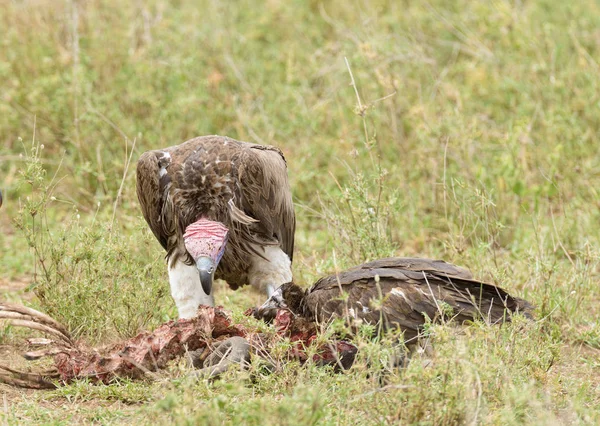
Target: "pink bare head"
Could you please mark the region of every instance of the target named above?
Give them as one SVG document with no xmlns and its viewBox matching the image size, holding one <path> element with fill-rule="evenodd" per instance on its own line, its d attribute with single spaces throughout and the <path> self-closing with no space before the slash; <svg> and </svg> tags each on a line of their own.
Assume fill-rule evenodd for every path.
<svg viewBox="0 0 600 426">
<path fill-rule="evenodd" d="M 202 218 L 188 226 L 184 234 L 184 243 L 187 250 L 194 260 L 198 268 L 203 289 L 207 295 L 211 295 L 213 277 L 217 266 L 224 252 L 228 236 L 228 228 L 221 223 Z"/>
</svg>

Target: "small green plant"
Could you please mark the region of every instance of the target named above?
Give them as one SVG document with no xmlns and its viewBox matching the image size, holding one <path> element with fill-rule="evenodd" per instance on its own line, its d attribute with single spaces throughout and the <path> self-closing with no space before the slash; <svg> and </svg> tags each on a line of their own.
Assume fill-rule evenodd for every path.
<svg viewBox="0 0 600 426">
<path fill-rule="evenodd" d="M 162 259 L 155 256 L 148 261 L 143 250 L 151 244 L 150 240 L 115 232 L 106 210 L 101 210 L 99 204 L 94 216 L 81 215 L 76 206 L 53 195 L 59 181 L 56 176 L 48 182 L 41 160 L 43 145 L 34 141 L 26 154 L 25 167 L 20 178 L 24 196 L 14 223 L 26 240 L 34 255 L 33 281 L 28 288 L 36 294 L 42 310 L 67 326 L 76 336 L 83 335 L 92 340 L 100 340 L 108 335 L 126 337 L 133 335 L 142 328 L 155 326 L 168 317 L 168 292 L 161 273 L 163 268 Z"/>
<path fill-rule="evenodd" d="M 381 166 L 381 150 L 375 131 L 369 132 L 366 116 L 369 109 L 373 107 L 376 101 L 370 104 L 363 104 L 348 60 L 345 58 L 357 101 L 354 112 L 361 118 L 361 126 L 364 133 L 364 140 L 360 149 L 354 149 L 352 155 L 356 161 L 354 168 L 344 163 L 348 177 L 348 182 L 343 184 L 332 174 L 331 177 L 337 186 L 338 194 L 329 198 L 329 202 L 321 201 L 322 216 L 327 224 L 331 236 L 335 238 L 335 249 L 340 252 L 342 260 L 349 260 L 356 263 L 393 255 L 398 245 L 392 240 L 392 220 L 390 220 L 396 207 L 395 202 L 399 199 L 394 191 L 390 192 L 386 179 L 389 172 Z M 360 155 L 367 157 L 359 160 Z"/>
</svg>

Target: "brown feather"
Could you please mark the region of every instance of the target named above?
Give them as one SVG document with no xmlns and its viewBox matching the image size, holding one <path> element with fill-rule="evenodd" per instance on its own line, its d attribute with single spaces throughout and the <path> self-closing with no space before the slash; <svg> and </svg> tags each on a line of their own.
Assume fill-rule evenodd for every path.
<svg viewBox="0 0 600 426">
<path fill-rule="evenodd" d="M 278 245 L 291 259 L 293 255 L 295 224 L 295 218 L 287 174 L 286 163 L 281 151 L 276 148 L 243 142 L 220 136 L 206 136 L 193 139 L 176 146 L 144 153 L 138 161 L 137 180 L 137 191 L 143 214 L 153 233 L 167 251 L 170 262 L 181 258 L 189 264 L 193 261 L 185 249 L 182 237 L 186 227 L 202 217 L 222 223 L 230 229 L 229 240 L 224 254 L 217 268 L 216 277 L 224 279 L 234 288 L 246 284 L 246 276 L 251 256 L 261 255 L 258 247 L 268 245 Z M 159 177 L 161 166 L 166 173 Z"/>
<path fill-rule="evenodd" d="M 347 318 L 350 323 L 360 321 L 378 326 L 382 330 L 399 327 L 403 331 L 406 340 L 414 339 L 422 329 L 427 320 L 453 319 L 459 322 L 480 319 L 493 323 L 509 321 L 512 313 L 517 312 L 530 316 L 531 304 L 521 299 L 515 298 L 499 287 L 473 279 L 471 273 L 467 270 L 439 260 L 404 258 L 390 258 L 373 261 L 320 279 L 305 292 L 291 282 L 282 287 L 283 299 L 292 312 L 318 322 L 327 322 L 336 317 Z"/>
</svg>

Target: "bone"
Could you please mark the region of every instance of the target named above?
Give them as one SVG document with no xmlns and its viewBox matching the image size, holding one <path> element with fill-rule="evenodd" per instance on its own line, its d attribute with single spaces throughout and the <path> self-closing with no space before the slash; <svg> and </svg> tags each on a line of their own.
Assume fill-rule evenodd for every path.
<svg viewBox="0 0 600 426">
<path fill-rule="evenodd" d="M 10 324 L 14 326 L 28 328 L 38 330 L 43 332 L 49 334 L 56 336 L 63 340 L 69 347 L 73 345 L 73 343 L 69 337 L 58 330 L 49 326 L 30 320 L 25 319 L 21 319 L 14 314 L 16 313 L 8 312 L 0 312 L 0 319 L 6 320 Z"/>
<path fill-rule="evenodd" d="M 15 304 L 6 302 L 2 302 L 0 305 L 0 312 L 4 311 L 7 312 L 14 312 L 30 316 L 33 321 L 39 322 L 57 330 L 66 337 L 68 341 L 72 342 L 70 334 L 64 326 L 46 314 L 31 308 L 26 307 L 22 305 Z"/>
<path fill-rule="evenodd" d="M 0 372 L 0 381 L 20 387 L 39 389 L 49 389 L 56 388 L 55 384 L 45 379 L 44 377 L 53 378 L 58 377 L 55 369 L 54 374 L 50 373 L 47 370 L 45 375 L 40 373 L 31 373 L 19 371 L 3 365 L 0 365 L 0 370 L 4 370 L 11 374 L 7 374 Z"/>
</svg>

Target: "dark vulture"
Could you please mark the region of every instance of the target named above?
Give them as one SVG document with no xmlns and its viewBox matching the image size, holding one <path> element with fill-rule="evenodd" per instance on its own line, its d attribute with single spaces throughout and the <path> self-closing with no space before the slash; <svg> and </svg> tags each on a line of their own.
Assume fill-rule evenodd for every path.
<svg viewBox="0 0 600 426">
<path fill-rule="evenodd" d="M 145 152 L 137 163 L 137 193 L 143 215 L 155 236 L 166 251 L 171 291 L 181 318 L 192 318 L 200 305 L 214 305 L 212 286 L 213 279 L 223 279 L 234 289 L 247 283 L 269 295 L 277 288 L 292 279 L 291 266 L 294 245 L 295 217 L 284 156 L 278 148 L 238 141 L 222 136 L 206 136 L 195 138 L 176 146 Z"/>
<path fill-rule="evenodd" d="M 416 258 L 386 258 L 363 264 L 345 271 L 322 278 L 306 291 L 292 283 L 287 283 L 278 288 L 265 303 L 254 312 L 257 318 L 272 319 L 277 309 L 286 308 L 296 315 L 313 322 L 326 323 L 334 318 L 346 318 L 351 325 L 362 322 L 378 326 L 378 332 L 399 327 L 404 333 L 405 341 L 410 342 L 417 337 L 428 320 L 453 319 L 461 323 L 470 320 L 479 319 L 492 323 L 510 321 L 512 313 L 520 312 L 529 317 L 531 306 L 528 302 L 510 295 L 503 289 L 474 279 L 469 271 L 440 260 Z"/>
</svg>

